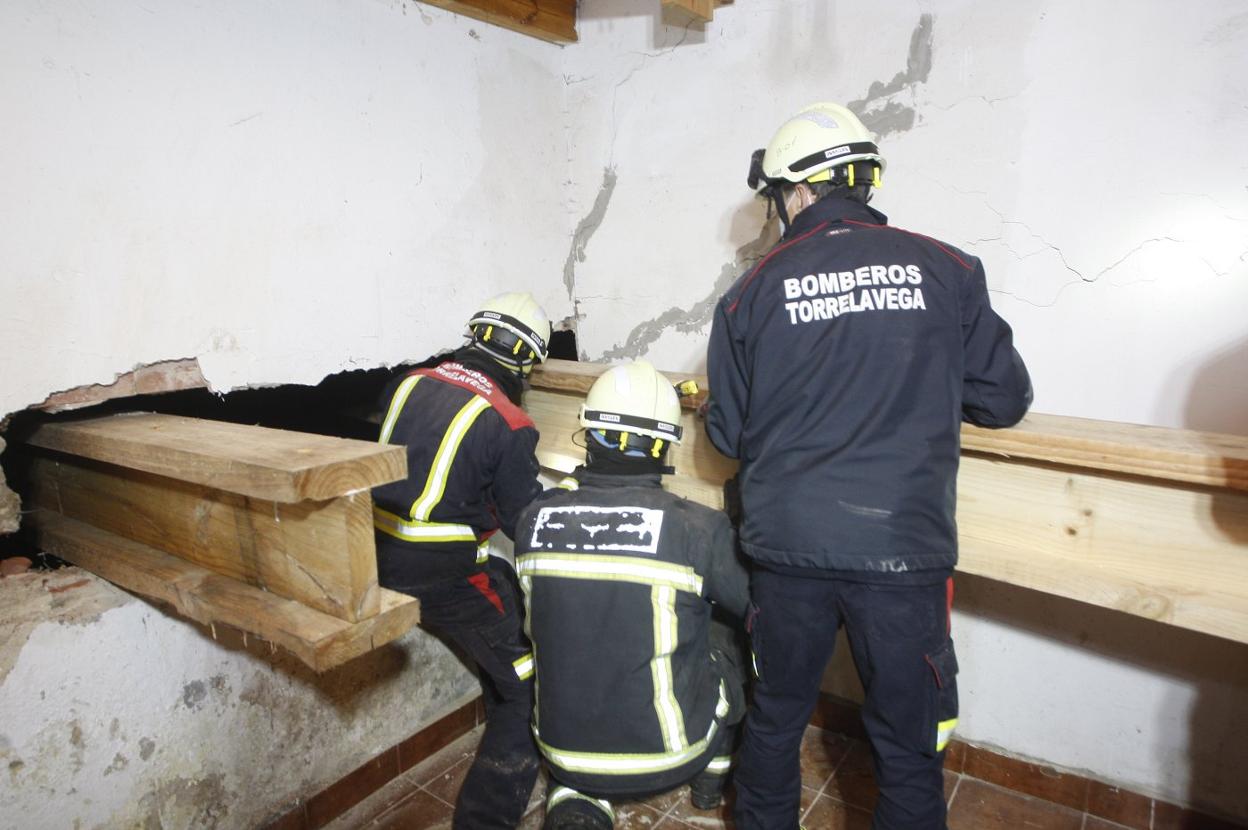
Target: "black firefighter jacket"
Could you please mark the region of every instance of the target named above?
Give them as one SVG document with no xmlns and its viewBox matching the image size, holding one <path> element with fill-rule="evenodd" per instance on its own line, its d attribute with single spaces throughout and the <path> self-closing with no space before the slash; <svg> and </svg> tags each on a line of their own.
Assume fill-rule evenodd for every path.
<svg viewBox="0 0 1248 830">
<path fill-rule="evenodd" d="M 887 225 L 886 216 L 858 202 L 831 196 L 800 212 L 782 241 L 723 295 L 716 309 L 707 358 L 711 397 L 707 421 L 708 436 L 722 453 L 741 460 L 742 547 L 752 559 L 771 566 L 891 574 L 951 567 L 956 563 L 955 488 L 962 419 L 986 427 L 1010 427 L 1023 417 L 1031 401 L 1030 377 L 1012 343 L 1011 327 L 991 309 L 981 261 L 943 242 Z"/>
<path fill-rule="evenodd" d="M 535 451 L 538 434 L 530 417 L 505 393 L 504 384 L 515 383 L 514 395 L 517 399 L 519 382 L 481 353 L 467 347 L 395 380 L 383 395 L 384 416 L 379 442 L 406 445 L 409 475 L 403 480 L 373 489 L 374 511 L 380 585 L 400 590 L 474 573 L 486 562 L 485 542 L 497 529 L 512 537 L 520 511 L 542 491 Z"/>
<path fill-rule="evenodd" d="M 611 475 L 578 469 L 574 476 L 544 494 L 523 513 L 516 539 L 517 569 L 527 603 L 526 627 L 533 645 L 537 679 L 534 729 L 542 755 L 556 768 L 556 779 L 581 791 L 604 795 L 658 791 L 677 785 L 699 772 L 714 753 L 730 693 L 712 660 L 708 634 L 712 599 L 731 615 L 743 617 L 748 600 L 748 577 L 736 553 L 734 532 L 725 514 L 665 492 L 657 475 Z"/>
</svg>

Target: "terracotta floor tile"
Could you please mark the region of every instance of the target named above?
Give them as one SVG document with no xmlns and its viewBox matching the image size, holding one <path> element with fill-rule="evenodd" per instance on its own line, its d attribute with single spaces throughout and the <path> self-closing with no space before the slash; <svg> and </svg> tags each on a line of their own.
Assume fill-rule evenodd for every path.
<svg viewBox="0 0 1248 830">
<path fill-rule="evenodd" d="M 643 800 L 640 802 L 662 813 L 666 814 L 679 804 L 689 802 L 689 785 L 684 785 Z"/>
<path fill-rule="evenodd" d="M 411 778 L 410 774 L 402 774 L 326 826 L 326 830 L 350 830 L 363 827 L 398 803 L 420 789 L 419 785 Z"/>
<path fill-rule="evenodd" d="M 801 746 L 801 772 L 803 785 L 817 789 L 822 788 L 837 767 L 849 752 L 853 742 L 842 735 L 812 727 L 806 730 Z"/>
<path fill-rule="evenodd" d="M 1147 830 L 1151 827 L 1152 813 L 1152 799 L 1146 796 L 1127 791 L 1096 781 L 1090 781 L 1088 795 L 1085 810 L 1090 816 L 1124 825 L 1135 830 Z"/>
<path fill-rule="evenodd" d="M 484 727 L 477 727 L 459 738 L 437 753 L 409 770 L 407 774 L 422 786 L 438 779 L 452 768 L 458 765 L 465 759 L 473 757 L 480 740 Z"/>
<path fill-rule="evenodd" d="M 615 824 L 615 830 L 653 830 L 663 818 L 663 814 L 643 804 L 624 804 L 615 806 L 616 819 Z"/>
<path fill-rule="evenodd" d="M 369 830 L 448 830 L 451 826 L 453 808 L 428 792 L 418 790 L 377 818 Z"/>
<path fill-rule="evenodd" d="M 424 783 L 423 788 L 447 803 L 454 804 L 458 795 L 464 780 L 475 758 L 475 754 L 463 758 L 435 778 Z"/>
<path fill-rule="evenodd" d="M 1210 817 L 1194 811 L 1158 800 L 1154 805 L 1153 821 L 1152 826 L 1156 830 L 1242 830 L 1242 825 Z"/>
<path fill-rule="evenodd" d="M 960 779 L 960 775 L 947 770 L 943 770 L 944 780 L 944 795 L 947 804 L 954 792 Z"/>
<path fill-rule="evenodd" d="M 823 794 L 852 806 L 867 810 L 873 810 L 878 797 L 878 791 L 873 776 L 871 754 L 869 749 L 865 743 L 854 742 L 847 754 L 823 789 Z"/>
<path fill-rule="evenodd" d="M 1133 830 L 1128 826 L 1108 821 L 1087 813 L 1084 826 L 1084 830 Z"/>
<path fill-rule="evenodd" d="M 952 741 L 947 750 L 944 761 L 944 765 L 945 769 L 955 772 L 962 772 L 964 766 L 966 754 L 966 744 L 960 741 Z"/>
<path fill-rule="evenodd" d="M 964 777 L 960 784 L 949 813 L 948 823 L 950 830 L 987 830 L 994 828 L 1013 830 L 1081 830 L 1084 816 L 1082 812 Z"/>
<path fill-rule="evenodd" d="M 870 812 L 848 805 L 825 796 L 820 796 L 804 816 L 802 824 L 812 830 L 870 830 L 872 817 Z"/>
<path fill-rule="evenodd" d="M 963 772 L 970 777 L 1082 811 L 1087 801 L 1088 780 L 1077 776 L 1061 773 L 1049 767 L 1003 756 L 973 747 L 967 747 Z"/>
</svg>

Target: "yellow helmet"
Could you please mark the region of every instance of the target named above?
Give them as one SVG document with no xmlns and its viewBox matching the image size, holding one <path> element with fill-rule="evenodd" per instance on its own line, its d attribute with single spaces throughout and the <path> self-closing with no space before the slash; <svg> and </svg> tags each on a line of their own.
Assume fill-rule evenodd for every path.
<svg viewBox="0 0 1248 830">
<path fill-rule="evenodd" d="M 645 360 L 610 368 L 596 380 L 580 410 L 580 424 L 588 429 L 608 434 L 621 433 L 617 448 L 630 454 L 647 454 L 658 459 L 668 444 L 680 444 L 683 430 L 680 425 L 681 407 L 677 393 L 670 381 Z M 629 436 L 638 436 L 641 440 L 630 440 Z"/>
<path fill-rule="evenodd" d="M 502 363 L 527 373 L 535 363 L 542 362 L 547 358 L 552 326 L 544 310 L 528 292 L 513 292 L 499 295 L 489 300 L 468 322 L 474 344 Z"/>
<path fill-rule="evenodd" d="M 765 149 L 756 151 L 752 161 L 749 184 L 752 189 L 758 189 L 760 182 L 769 185 L 831 179 L 831 168 L 862 161 L 871 162 L 882 170 L 886 164 L 878 149 L 874 136 L 852 111 L 842 105 L 824 102 L 805 107 L 781 125 Z"/>
</svg>

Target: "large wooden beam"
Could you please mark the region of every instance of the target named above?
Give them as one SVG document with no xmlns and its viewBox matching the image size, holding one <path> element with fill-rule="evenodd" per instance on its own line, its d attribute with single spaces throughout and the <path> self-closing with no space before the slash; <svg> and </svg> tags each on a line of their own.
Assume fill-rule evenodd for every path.
<svg viewBox="0 0 1248 830">
<path fill-rule="evenodd" d="M 377 614 L 380 606 L 372 528 L 371 501 L 367 492 L 325 500 L 289 503 L 261 500 L 200 485 L 65 455 L 35 458 L 30 465 L 30 499 L 34 505 L 151 547 L 347 621 L 357 621 Z"/>
<path fill-rule="evenodd" d="M 406 475 L 406 457 L 403 448 L 254 426 L 160 414 L 138 413 L 47 423 L 38 426 L 22 440 L 31 445 L 261 499 L 285 503 L 333 498 L 401 479 Z"/>
<path fill-rule="evenodd" d="M 379 613 L 362 622 L 350 623 L 213 572 L 150 547 L 56 514 L 39 511 L 35 518 L 43 542 L 59 556 L 143 597 L 167 604 L 183 616 L 208 626 L 227 625 L 257 636 L 287 650 L 319 673 L 400 637 L 419 622 L 419 603 L 412 597 L 381 589 Z"/>
<path fill-rule="evenodd" d="M 1244 483 L 1248 438 L 1038 415 L 1013 430 L 963 429 L 964 453 L 958 481 L 959 570 L 1248 643 L 1248 496 Z M 554 364 L 536 373 L 525 403 L 541 433 L 539 461 L 551 471 L 567 472 L 583 459 L 583 449 L 571 442 L 584 389 L 607 366 L 583 364 L 571 373 Z M 671 491 L 717 508 L 722 506 L 722 482 L 735 472 L 736 463 L 717 454 L 693 413 L 684 413 L 685 441 L 668 456 L 678 473 L 664 479 Z"/>
<path fill-rule="evenodd" d="M 572 43 L 577 41 L 576 22 L 576 0 L 421 0 L 428 4 L 465 16 L 554 43 Z"/>
<path fill-rule="evenodd" d="M 967 424 L 962 427 L 962 448 L 1021 460 L 1027 459 L 1248 491 L 1248 441 L 1247 437 L 1032 413 L 1017 426 L 1008 430 L 987 430 Z M 530 382 L 537 389 L 585 394 L 609 364 L 552 360 L 535 368 Z M 695 398 L 681 400 L 685 409 L 696 409 L 709 393 L 705 375 L 663 372 L 674 383 L 693 378 L 703 390 Z"/>
</svg>

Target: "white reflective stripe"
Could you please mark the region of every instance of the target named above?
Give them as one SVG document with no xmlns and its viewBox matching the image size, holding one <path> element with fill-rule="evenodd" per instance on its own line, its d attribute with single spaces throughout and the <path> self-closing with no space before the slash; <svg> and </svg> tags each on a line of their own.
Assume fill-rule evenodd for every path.
<svg viewBox="0 0 1248 830">
<path fill-rule="evenodd" d="M 489 540 L 485 538 L 479 545 L 477 550 L 476 563 L 479 564 L 487 562 L 490 555 L 489 551 L 490 549 Z"/>
<path fill-rule="evenodd" d="M 673 769 L 694 759 L 704 752 L 719 730 L 719 721 L 713 719 L 705 737 L 679 752 L 644 754 L 617 754 L 572 752 L 560 750 L 542 742 L 536 727 L 534 731 L 541 752 L 550 762 L 566 771 L 623 775 L 643 774 Z"/>
<path fill-rule="evenodd" d="M 450 468 L 465 434 L 481 413 L 491 405 L 485 398 L 474 395 L 454 417 L 443 436 L 432 465 L 423 491 L 413 504 L 410 515 L 412 519 L 428 521 L 432 510 L 443 496 L 449 475 Z"/>
<path fill-rule="evenodd" d="M 547 807 L 548 811 L 558 804 L 569 799 L 579 799 L 592 803 L 601 809 L 614 821 L 615 816 L 613 808 L 608 800 L 593 798 L 565 786 L 557 785 L 548 796 Z"/>
<path fill-rule="evenodd" d="M 956 729 L 958 722 L 957 718 L 938 722 L 937 734 L 936 751 L 939 752 L 945 749 Z"/>
<path fill-rule="evenodd" d="M 675 590 L 669 586 L 654 586 L 652 590 L 653 623 L 654 631 L 654 655 L 651 661 L 651 668 L 655 709 L 664 741 L 665 748 L 670 751 L 679 751 L 687 746 L 683 717 L 674 693 L 671 657 L 676 648 L 678 636 L 675 602 Z"/>
<path fill-rule="evenodd" d="M 388 443 L 396 421 L 412 389 L 420 379 L 420 375 L 412 375 L 405 379 L 396 390 L 383 423 L 378 442 L 383 444 Z"/>
<path fill-rule="evenodd" d="M 476 531 L 469 525 L 407 520 L 374 505 L 373 512 L 374 527 L 394 537 L 408 541 L 431 542 L 477 541 Z"/>
<path fill-rule="evenodd" d="M 701 595 L 703 580 L 692 568 L 627 556 L 596 556 L 585 554 L 545 554 L 531 553 L 520 556 L 517 562 L 517 570 L 521 575 L 625 581 L 648 585 L 663 585 Z"/>
<path fill-rule="evenodd" d="M 713 759 L 706 767 L 706 771 L 717 774 L 722 774 L 728 772 L 731 767 L 732 760 L 730 756 L 720 756 Z"/>
<path fill-rule="evenodd" d="M 716 717 L 721 719 L 726 717 L 729 713 L 730 709 L 730 703 L 727 694 L 725 681 L 721 678 L 718 688 L 719 698 L 716 707 L 715 713 Z"/>
<path fill-rule="evenodd" d="M 534 664 L 533 655 L 530 653 L 512 662 L 513 666 L 518 677 L 523 680 L 532 676 L 534 669 Z"/>
</svg>

